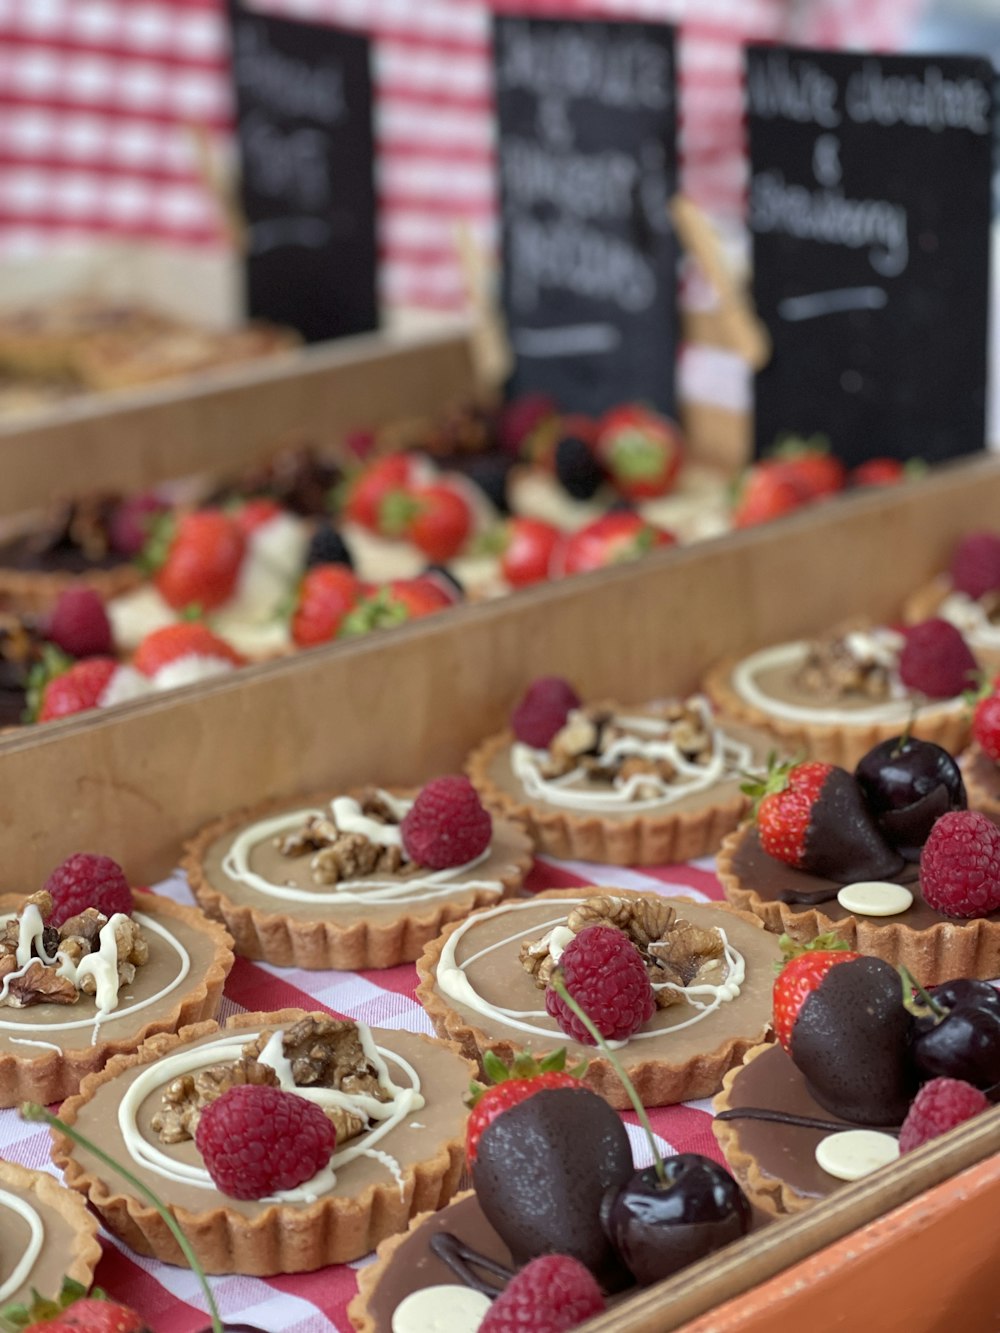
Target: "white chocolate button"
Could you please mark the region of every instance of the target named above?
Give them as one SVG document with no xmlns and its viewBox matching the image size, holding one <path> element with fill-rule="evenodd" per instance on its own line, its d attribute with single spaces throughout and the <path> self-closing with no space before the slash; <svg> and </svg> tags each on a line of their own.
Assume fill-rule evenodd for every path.
<svg viewBox="0 0 1000 1333">
<path fill-rule="evenodd" d="M 886 881 L 863 881 L 845 885 L 837 894 L 837 902 L 850 912 L 873 917 L 888 917 L 905 911 L 912 905 L 913 897 L 912 892 L 904 886 Z"/>
<path fill-rule="evenodd" d="M 397 1307 L 392 1316 L 392 1333 L 476 1333 L 491 1304 L 489 1297 L 468 1287 L 456 1285 L 437 1285 L 412 1292 Z"/>
<path fill-rule="evenodd" d="M 899 1146 L 896 1138 L 886 1133 L 869 1130 L 850 1130 L 829 1135 L 816 1146 L 815 1154 L 818 1165 L 829 1174 L 844 1181 L 857 1180 L 894 1161 L 899 1157 Z"/>
</svg>

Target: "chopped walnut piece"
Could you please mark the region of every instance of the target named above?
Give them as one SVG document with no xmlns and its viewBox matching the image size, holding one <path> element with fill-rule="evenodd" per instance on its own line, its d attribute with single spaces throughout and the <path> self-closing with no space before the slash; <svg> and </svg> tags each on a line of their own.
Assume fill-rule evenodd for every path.
<svg viewBox="0 0 1000 1333">
<path fill-rule="evenodd" d="M 151 1117 L 151 1126 L 159 1135 L 161 1142 L 169 1144 L 193 1139 L 203 1110 L 232 1087 L 249 1084 L 259 1086 L 278 1086 L 278 1076 L 273 1070 L 253 1059 L 244 1057 L 237 1061 L 211 1066 L 193 1075 L 184 1075 L 172 1081 L 163 1091 L 159 1110 Z"/>
<path fill-rule="evenodd" d="M 79 997 L 79 992 L 72 982 L 58 974 L 54 967 L 47 967 L 38 960 L 33 960 L 24 972 L 10 980 L 6 996 L 1 1002 L 13 1007 L 26 1007 L 40 1003 L 50 1003 L 65 1005 L 76 1003 Z"/>
<path fill-rule="evenodd" d="M 333 821 L 327 817 L 311 815 L 300 829 L 276 838 L 274 843 L 281 855 L 293 858 L 316 852 L 334 843 L 340 835 Z"/>
<path fill-rule="evenodd" d="M 395 826 L 399 824 L 400 820 L 386 799 L 384 794 L 379 788 L 373 787 L 364 788 L 358 797 L 362 812 L 366 817 L 378 820 L 383 824 Z"/>
<path fill-rule="evenodd" d="M 714 752 L 714 734 L 708 712 L 695 701 L 669 701 L 663 704 L 643 706 L 642 718 L 662 724 L 663 730 L 648 732 L 622 721 L 605 707 L 598 705 L 573 711 L 564 727 L 556 734 L 540 767 L 542 776 L 551 780 L 580 769 L 590 782 L 616 784 L 648 774 L 649 782 L 636 784 L 635 799 L 654 798 L 679 777 L 677 764 L 665 756 L 643 753 L 643 747 L 652 742 L 662 744 L 668 741 L 675 746 L 687 764 L 709 764 Z"/>
<path fill-rule="evenodd" d="M 352 833 L 340 836 L 335 843 L 316 853 L 311 862 L 312 878 L 321 885 L 333 885 L 343 880 L 375 873 L 393 874 L 400 869 L 403 863 L 402 849 L 396 846 L 385 846 L 372 842 L 362 834 Z"/>
<path fill-rule="evenodd" d="M 639 898 L 621 897 L 611 893 L 596 895 L 575 907 L 567 917 L 567 926 L 574 934 L 590 926 L 601 925 L 622 930 L 638 948 L 652 983 L 658 1008 L 664 1008 L 682 1001 L 684 997 L 673 987 L 722 983 L 727 972 L 723 941 L 718 930 L 699 927 L 677 916 L 674 908 L 664 899 L 654 895 Z M 547 987 L 555 965 L 550 952 L 551 930 L 542 939 L 522 943 L 518 959 L 540 989 Z"/>
<path fill-rule="evenodd" d="M 892 690 L 892 654 L 884 652 L 884 647 L 869 630 L 849 629 L 831 633 L 812 642 L 805 658 L 794 676 L 794 685 L 820 702 L 833 702 L 852 696 L 880 701 L 889 697 Z"/>
<path fill-rule="evenodd" d="M 542 774 L 547 777 L 557 777 L 569 772 L 578 766 L 581 757 L 598 754 L 602 732 L 609 716 L 606 710 L 577 709 L 570 712 L 567 721 L 550 742 L 547 761 L 542 765 Z"/>
<path fill-rule="evenodd" d="M 107 924 L 108 918 L 95 908 L 89 907 L 83 912 L 66 919 L 60 927 L 60 935 L 62 939 L 77 938 L 87 946 L 88 951 L 94 951 L 98 946 L 100 930 Z"/>
</svg>

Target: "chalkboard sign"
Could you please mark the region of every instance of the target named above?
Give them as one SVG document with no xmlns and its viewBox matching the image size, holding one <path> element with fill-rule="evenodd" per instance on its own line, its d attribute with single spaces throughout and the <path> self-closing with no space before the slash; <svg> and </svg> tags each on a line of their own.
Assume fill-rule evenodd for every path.
<svg viewBox="0 0 1000 1333">
<path fill-rule="evenodd" d="M 229 7 L 243 210 L 247 224 L 246 286 L 248 314 L 297 328 L 309 342 L 366 331 L 377 327 L 375 209 L 373 170 L 372 95 L 368 40 L 363 35 L 248 12 L 232 0 Z"/>
<path fill-rule="evenodd" d="M 849 465 L 874 455 L 937 460 L 981 449 L 985 439 L 994 70 L 986 61 L 972 58 L 887 57 L 755 46 L 747 51 L 751 175 L 749 205 L 755 301 L 773 339 L 774 358 L 757 376 L 755 438 L 759 454 L 784 434 L 823 435 Z"/>
<path fill-rule="evenodd" d="M 674 31 L 666 26 L 637 22 L 561 21 L 499 17 L 493 22 L 502 252 L 502 297 L 515 364 L 509 392 L 548 391 L 565 410 L 595 413 L 627 400 L 643 400 L 674 414 L 674 365 L 677 343 L 676 284 L 677 248 L 666 212 L 676 185 L 676 116 Z"/>
</svg>

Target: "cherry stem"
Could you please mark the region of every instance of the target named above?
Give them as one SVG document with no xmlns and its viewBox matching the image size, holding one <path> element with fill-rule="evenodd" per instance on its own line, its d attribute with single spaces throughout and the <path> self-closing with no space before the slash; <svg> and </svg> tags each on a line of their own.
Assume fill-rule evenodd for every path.
<svg viewBox="0 0 1000 1333">
<path fill-rule="evenodd" d="M 930 1013 L 940 1019 L 947 1017 L 949 1011 L 936 1001 L 929 993 L 913 976 L 905 966 L 900 965 L 898 969 L 903 985 L 903 1003 L 907 1011 L 916 1017 L 925 1017 Z M 914 990 L 923 1002 L 921 1006 L 913 996 Z"/>
<path fill-rule="evenodd" d="M 560 970 L 552 973 L 549 983 L 585 1028 L 614 1069 L 626 1092 L 648 1141 L 658 1181 L 662 1184 L 666 1184 L 666 1174 L 663 1159 L 658 1149 L 648 1116 L 631 1080 L 604 1036 L 574 998 L 569 994 Z"/>
<path fill-rule="evenodd" d="M 170 1230 L 203 1291 L 210 1316 L 213 1333 L 223 1333 L 223 1324 L 205 1273 L 190 1243 L 173 1216 L 159 1198 L 138 1178 L 73 1127 L 37 1103 L 27 1102 L 20 1107 L 21 1118 L 30 1121 L 42 1121 L 74 1141 L 123 1178 L 153 1206 Z"/>
</svg>

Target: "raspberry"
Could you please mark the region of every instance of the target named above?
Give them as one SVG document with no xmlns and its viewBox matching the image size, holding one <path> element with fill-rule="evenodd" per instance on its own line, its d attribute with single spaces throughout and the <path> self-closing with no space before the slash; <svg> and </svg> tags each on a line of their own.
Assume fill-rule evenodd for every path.
<svg viewBox="0 0 1000 1333">
<path fill-rule="evenodd" d="M 113 640 L 111 626 L 101 598 L 94 590 L 86 587 L 69 588 L 61 593 L 48 621 L 47 637 L 69 655 L 76 658 L 109 655 L 113 652 Z"/>
<path fill-rule="evenodd" d="M 920 855 L 920 886 L 924 900 L 935 910 L 952 917 L 970 917 L 983 916 L 1000 909 L 1000 830 L 983 814 L 969 810 L 945 813 L 935 823 Z"/>
<path fill-rule="evenodd" d="M 260 1199 L 280 1191 L 293 1189 L 313 1177 L 328 1163 L 337 1141 L 334 1126 L 320 1108 L 304 1097 L 271 1086 L 242 1084 L 232 1087 L 203 1111 L 194 1138 L 213 1182 L 225 1195 L 244 1200 Z"/>
<path fill-rule="evenodd" d="M 594 1277 L 579 1261 L 567 1255 L 555 1254 L 535 1258 L 516 1274 L 492 1304 L 479 1327 L 479 1333 L 562 1333 L 577 1327 L 605 1309 L 604 1298 Z"/>
<path fill-rule="evenodd" d="M 570 710 L 580 707 L 580 700 L 570 684 L 561 677 L 540 677 L 532 683 L 511 715 L 511 724 L 517 740 L 535 748 L 546 749 L 553 738 L 565 724 Z"/>
<path fill-rule="evenodd" d="M 991 1102 L 983 1092 L 964 1081 L 942 1077 L 931 1080 L 920 1089 L 911 1105 L 900 1132 L 899 1145 L 901 1153 L 912 1151 L 988 1108 Z"/>
<path fill-rule="evenodd" d="M 428 869 L 439 870 L 461 866 L 475 859 L 488 847 L 492 834 L 492 819 L 483 806 L 475 789 L 467 777 L 460 775 L 450 775 L 433 780 L 423 787 L 401 824 L 403 848 L 413 862 Z"/>
<path fill-rule="evenodd" d="M 957 628 L 945 619 L 932 618 L 906 630 L 906 640 L 899 659 L 899 674 L 903 684 L 932 698 L 951 698 L 974 686 L 979 669 L 974 656 Z"/>
<path fill-rule="evenodd" d="M 109 918 L 116 913 L 132 914 L 134 904 L 131 889 L 120 866 L 111 857 L 86 853 L 77 853 L 67 859 L 51 873 L 43 888 L 52 895 L 53 908 L 46 924 L 57 927 L 71 917 L 92 906 Z"/>
<path fill-rule="evenodd" d="M 953 587 L 976 601 L 989 591 L 1000 587 L 1000 535 L 989 532 L 977 532 L 960 541 L 953 554 L 950 570 Z"/>
<path fill-rule="evenodd" d="M 656 1006 L 654 995 L 640 952 L 623 932 L 614 927 L 592 926 L 581 930 L 567 946 L 558 963 L 567 990 L 607 1040 L 626 1040 L 652 1016 Z M 545 995 L 546 1008 L 567 1035 L 580 1042 L 594 1044 L 592 1037 L 555 990 L 549 989 Z"/>
</svg>

